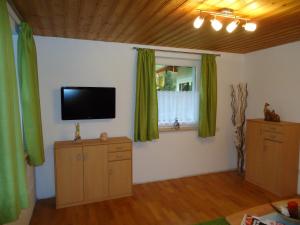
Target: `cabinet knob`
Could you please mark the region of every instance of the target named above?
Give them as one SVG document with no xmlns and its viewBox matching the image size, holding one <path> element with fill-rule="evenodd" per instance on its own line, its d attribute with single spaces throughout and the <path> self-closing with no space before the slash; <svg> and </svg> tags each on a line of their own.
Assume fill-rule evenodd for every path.
<svg viewBox="0 0 300 225">
<path fill-rule="evenodd" d="M 83 161 L 86 161 L 88 159 L 88 155 L 89 154 L 85 153 L 83 155 Z"/>
<path fill-rule="evenodd" d="M 77 161 L 81 161 L 82 159 L 82 154 L 80 153 L 76 155 L 76 159 Z"/>
</svg>

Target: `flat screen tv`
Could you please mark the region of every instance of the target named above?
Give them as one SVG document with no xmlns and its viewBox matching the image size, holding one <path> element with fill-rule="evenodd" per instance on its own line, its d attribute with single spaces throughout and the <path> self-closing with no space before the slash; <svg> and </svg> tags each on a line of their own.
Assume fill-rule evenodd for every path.
<svg viewBox="0 0 300 225">
<path fill-rule="evenodd" d="M 67 120 L 90 119 L 104 119 L 115 118 L 115 88 L 107 87 L 61 87 L 61 110 L 62 120 Z"/>
</svg>

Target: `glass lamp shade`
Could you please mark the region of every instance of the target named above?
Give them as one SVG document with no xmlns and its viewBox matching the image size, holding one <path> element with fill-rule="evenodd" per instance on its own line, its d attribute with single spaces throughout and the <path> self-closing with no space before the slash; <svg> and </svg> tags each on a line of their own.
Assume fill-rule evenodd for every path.
<svg viewBox="0 0 300 225">
<path fill-rule="evenodd" d="M 211 21 L 211 25 L 215 31 L 220 31 L 221 30 L 223 26 L 221 22 L 215 18 L 216 19 L 212 19 Z"/>
<path fill-rule="evenodd" d="M 193 26 L 195 27 L 193 28 L 199 29 L 202 25 L 204 21 L 204 19 L 199 16 L 194 20 Z"/>
<path fill-rule="evenodd" d="M 232 33 L 237 27 L 239 22 L 238 20 L 235 20 L 233 21 L 227 25 L 226 29 L 228 33 Z"/>
<path fill-rule="evenodd" d="M 254 23 L 247 23 L 243 25 L 244 29 L 247 31 L 252 32 L 256 30 L 257 25 Z"/>
</svg>

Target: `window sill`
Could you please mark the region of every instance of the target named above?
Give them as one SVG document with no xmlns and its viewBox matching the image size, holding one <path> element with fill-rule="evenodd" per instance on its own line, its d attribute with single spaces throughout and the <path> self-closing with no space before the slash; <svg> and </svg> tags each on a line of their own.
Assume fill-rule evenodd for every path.
<svg viewBox="0 0 300 225">
<path fill-rule="evenodd" d="M 159 132 L 173 132 L 188 131 L 196 131 L 198 128 L 195 126 L 183 126 L 178 129 L 173 128 L 175 127 L 167 126 L 162 126 L 160 127 L 159 128 Z"/>
</svg>

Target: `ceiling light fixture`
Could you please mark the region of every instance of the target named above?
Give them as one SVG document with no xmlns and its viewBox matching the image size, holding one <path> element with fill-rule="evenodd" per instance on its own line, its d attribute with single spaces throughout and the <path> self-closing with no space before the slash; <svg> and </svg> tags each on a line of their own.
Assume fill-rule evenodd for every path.
<svg viewBox="0 0 300 225">
<path fill-rule="evenodd" d="M 199 29 L 202 25 L 204 21 L 204 18 L 201 18 L 199 15 L 194 21 L 193 26 L 195 27 L 193 28 Z"/>
<path fill-rule="evenodd" d="M 237 15 L 236 15 L 232 9 L 224 8 L 218 11 L 212 11 L 200 10 L 200 14 L 201 13 L 207 14 L 214 17 L 209 21 L 211 21 L 211 25 L 215 31 L 219 31 L 222 29 L 223 25 L 216 17 L 228 18 L 233 19 L 226 27 L 226 29 L 228 33 L 232 33 L 238 26 L 243 20 L 245 23 L 242 27 L 247 31 L 252 32 L 256 30 L 257 26 L 254 22 L 249 22 L 249 18 L 244 18 Z M 194 28 L 198 29 L 202 26 L 204 22 L 204 18 L 200 16 L 197 16 L 193 24 Z"/>
<path fill-rule="evenodd" d="M 220 21 L 215 18 L 211 20 L 211 25 L 215 31 L 220 31 L 222 29 L 223 25 Z"/>
</svg>

